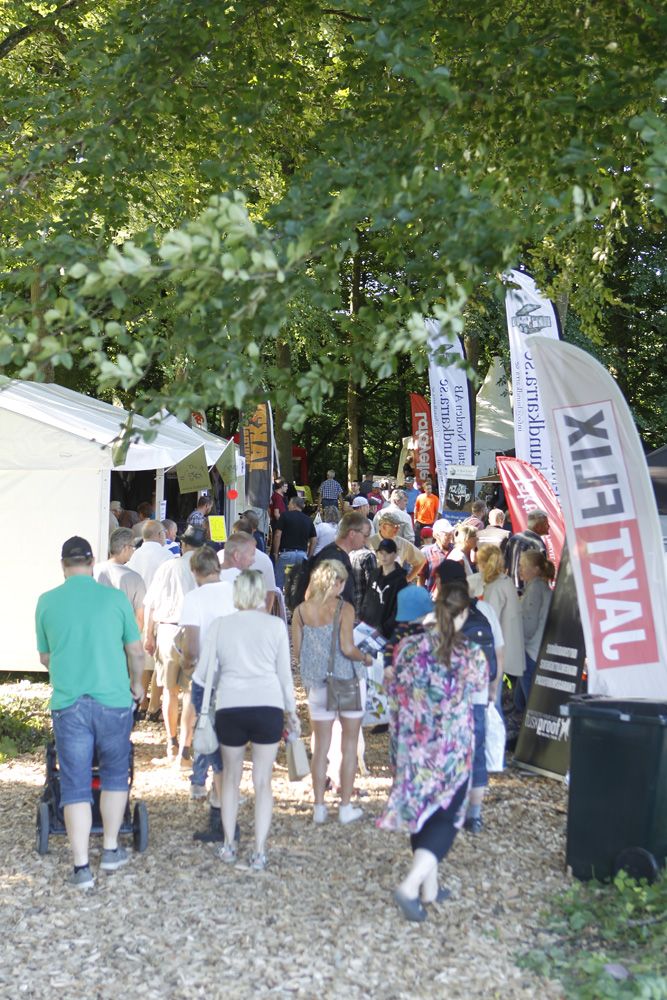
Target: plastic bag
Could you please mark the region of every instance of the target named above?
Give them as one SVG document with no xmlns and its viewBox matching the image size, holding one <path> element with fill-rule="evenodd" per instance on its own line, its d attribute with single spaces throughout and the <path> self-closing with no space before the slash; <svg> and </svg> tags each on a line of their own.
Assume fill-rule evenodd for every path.
<svg viewBox="0 0 667 1000">
<path fill-rule="evenodd" d="M 382 654 L 378 654 L 374 658 L 372 665 L 367 668 L 367 681 L 365 713 L 362 722 L 362 726 L 374 726 L 387 723 L 389 719 L 387 695 L 383 684 L 384 672 L 384 664 Z"/>
<path fill-rule="evenodd" d="M 504 770 L 505 743 L 506 739 L 505 726 L 502 718 L 495 704 L 489 704 L 486 709 L 485 726 L 485 745 L 486 767 L 488 772 L 500 772 Z"/>
<path fill-rule="evenodd" d="M 306 749 L 301 739 L 296 736 L 292 738 L 288 738 L 286 742 L 286 755 L 289 781 L 293 782 L 301 780 L 311 772 Z"/>
</svg>

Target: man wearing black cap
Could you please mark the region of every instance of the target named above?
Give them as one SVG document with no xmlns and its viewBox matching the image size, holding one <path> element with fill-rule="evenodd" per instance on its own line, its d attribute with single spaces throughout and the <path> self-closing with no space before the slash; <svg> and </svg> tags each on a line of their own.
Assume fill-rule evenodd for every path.
<svg viewBox="0 0 667 1000">
<path fill-rule="evenodd" d="M 118 833 L 123 819 L 128 791 L 130 736 L 133 719 L 133 700 L 143 697 L 142 678 L 144 655 L 133 610 L 124 592 L 97 583 L 93 577 L 94 558 L 89 542 L 75 535 L 64 543 L 60 554 L 65 583 L 41 595 L 36 608 L 37 643 L 41 664 L 48 669 L 53 690 L 51 708 L 59 765 L 61 801 L 75 868 L 68 881 L 78 888 L 91 888 L 95 882 L 89 866 L 88 848 L 92 817 L 91 807 L 92 759 L 96 751 L 100 770 L 103 835 L 102 870 L 114 871 L 129 860 L 125 849 L 118 845 Z"/>
<path fill-rule="evenodd" d="M 192 721 L 188 710 L 190 681 L 181 670 L 181 658 L 174 644 L 185 595 L 197 586 L 189 564 L 194 552 L 206 543 L 206 535 L 203 529 L 189 525 L 181 537 L 182 556 L 168 559 L 159 566 L 147 591 L 145 602 L 145 650 L 150 655 L 154 655 L 157 685 L 162 689 L 162 709 L 167 738 L 167 760 L 172 761 L 177 758 L 183 767 L 190 768 L 191 762 Z M 177 735 L 179 690 L 183 690 L 183 707 L 180 732 L 180 743 Z"/>
</svg>

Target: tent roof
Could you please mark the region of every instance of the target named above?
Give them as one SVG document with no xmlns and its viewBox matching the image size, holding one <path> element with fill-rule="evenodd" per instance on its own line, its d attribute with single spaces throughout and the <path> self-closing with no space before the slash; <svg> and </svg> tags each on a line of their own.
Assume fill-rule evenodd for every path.
<svg viewBox="0 0 667 1000">
<path fill-rule="evenodd" d="M 494 357 L 484 382 L 476 397 L 475 451 L 505 452 L 514 448 L 514 426 L 509 394 L 501 389 L 498 383 L 506 378 L 500 357 Z"/>
<path fill-rule="evenodd" d="M 128 415 L 126 410 L 52 383 L 36 383 L 0 378 L 0 408 L 14 413 L 98 445 L 100 454 L 100 468 L 111 468 L 121 471 L 136 471 L 171 467 L 200 447 L 202 442 L 196 433 L 173 418 L 166 424 L 153 424 L 145 418 L 135 415 L 132 424 L 138 430 L 151 429 L 155 436 L 149 442 L 138 434 L 134 436 L 123 464 L 114 464 L 111 450 Z M 220 439 L 220 453 L 226 442 Z M 27 449 L 26 461 L 31 460 Z"/>
</svg>

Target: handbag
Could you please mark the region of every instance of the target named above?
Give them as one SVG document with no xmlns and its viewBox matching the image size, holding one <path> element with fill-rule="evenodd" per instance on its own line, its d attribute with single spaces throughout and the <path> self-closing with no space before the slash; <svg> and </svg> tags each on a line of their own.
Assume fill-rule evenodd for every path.
<svg viewBox="0 0 667 1000">
<path fill-rule="evenodd" d="M 215 729 L 215 706 L 211 706 L 211 699 L 215 659 L 212 657 L 209 663 L 206 678 L 202 707 L 193 732 L 192 746 L 195 754 L 206 755 L 217 752 L 219 745 L 219 741 Z"/>
<path fill-rule="evenodd" d="M 362 709 L 359 679 L 355 676 L 349 679 L 337 678 L 333 676 L 333 668 L 339 633 L 339 625 L 342 606 L 342 601 L 339 599 L 334 618 L 332 632 L 332 641 L 326 678 L 327 692 L 327 711 L 344 712 L 361 711 Z"/>
</svg>

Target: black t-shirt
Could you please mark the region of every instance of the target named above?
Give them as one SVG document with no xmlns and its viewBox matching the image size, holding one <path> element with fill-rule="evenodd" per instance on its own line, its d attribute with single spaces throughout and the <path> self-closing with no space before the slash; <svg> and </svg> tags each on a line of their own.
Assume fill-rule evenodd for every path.
<svg viewBox="0 0 667 1000">
<path fill-rule="evenodd" d="M 280 551 L 307 551 L 309 540 L 317 535 L 314 523 L 307 515 L 300 511 L 289 510 L 280 516 L 276 528 L 282 532 L 280 543 Z"/>
</svg>

